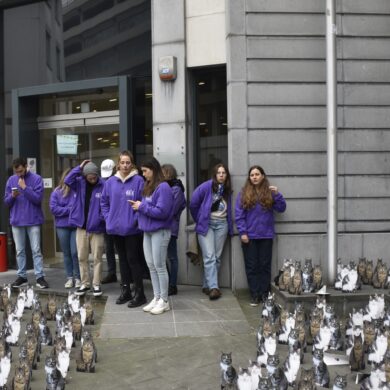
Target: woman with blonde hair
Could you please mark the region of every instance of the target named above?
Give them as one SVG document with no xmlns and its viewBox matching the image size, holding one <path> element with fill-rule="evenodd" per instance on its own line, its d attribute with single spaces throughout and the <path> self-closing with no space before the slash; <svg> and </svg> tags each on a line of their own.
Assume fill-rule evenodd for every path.
<svg viewBox="0 0 390 390">
<path fill-rule="evenodd" d="M 80 273 L 76 241 L 76 225 L 69 223 L 69 213 L 75 198 L 74 191 L 67 185 L 63 182 L 66 176 L 70 171 L 70 167 L 63 172 L 59 184 L 51 194 L 49 203 L 50 209 L 55 219 L 56 232 L 63 252 L 64 264 L 67 280 L 65 284 L 65 288 L 80 287 Z"/>
<path fill-rule="evenodd" d="M 235 214 L 237 228 L 240 234 L 245 264 L 245 268 L 251 297 L 251 306 L 257 306 L 264 298 L 270 289 L 272 252 L 273 239 L 275 235 L 274 222 L 274 212 L 284 212 L 286 208 L 286 203 L 283 195 L 279 192 L 277 187 L 270 185 L 266 173 L 262 167 L 255 165 L 249 169 L 248 176 L 244 186 L 236 199 Z"/>
</svg>

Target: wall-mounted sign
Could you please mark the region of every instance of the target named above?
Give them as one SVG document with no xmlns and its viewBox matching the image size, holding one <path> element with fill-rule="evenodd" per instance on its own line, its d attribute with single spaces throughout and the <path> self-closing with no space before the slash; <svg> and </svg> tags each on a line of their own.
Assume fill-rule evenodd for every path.
<svg viewBox="0 0 390 390">
<path fill-rule="evenodd" d="M 76 155 L 77 153 L 78 139 L 78 135 L 57 135 L 56 138 L 57 150 L 57 154 L 62 155 Z"/>
<path fill-rule="evenodd" d="M 161 80 L 166 81 L 172 81 L 176 79 L 177 75 L 177 58 L 173 56 L 166 56 L 164 57 L 160 57 L 159 62 L 159 76 Z"/>
<path fill-rule="evenodd" d="M 53 182 L 52 178 L 43 178 L 44 189 L 45 188 L 52 188 L 53 186 Z"/>
</svg>

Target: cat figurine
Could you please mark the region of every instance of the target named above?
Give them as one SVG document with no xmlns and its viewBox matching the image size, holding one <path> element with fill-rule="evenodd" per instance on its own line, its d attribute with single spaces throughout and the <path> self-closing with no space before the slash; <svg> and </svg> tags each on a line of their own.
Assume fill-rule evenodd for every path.
<svg viewBox="0 0 390 390">
<path fill-rule="evenodd" d="M 313 292 L 314 290 L 313 276 L 313 272 L 312 259 L 308 258 L 306 260 L 305 258 L 305 263 L 302 269 L 302 291 L 308 293 Z"/>
<path fill-rule="evenodd" d="M 372 285 L 373 274 L 374 272 L 373 260 L 369 260 L 367 261 L 366 270 L 365 279 L 366 283 L 364 284 Z"/>
<path fill-rule="evenodd" d="M 298 332 L 298 339 L 301 345 L 303 352 L 306 352 L 307 348 L 306 326 L 305 323 L 306 322 L 300 321 L 300 322 L 296 321 L 295 326 Z"/>
<path fill-rule="evenodd" d="M 25 308 L 31 310 L 33 306 L 34 292 L 34 288 L 33 286 L 29 284 L 26 289 L 26 295 Z"/>
<path fill-rule="evenodd" d="M 17 366 L 15 370 L 15 372 L 11 385 L 11 389 L 16 390 L 28 390 L 30 389 L 29 384 L 29 380 L 26 379 L 23 367 Z"/>
<path fill-rule="evenodd" d="M 354 371 L 360 371 L 365 369 L 365 360 L 364 347 L 362 337 L 361 335 L 355 337 L 353 346 L 349 356 L 349 361 L 351 370 Z"/>
<path fill-rule="evenodd" d="M 46 357 L 45 362 L 46 384 L 46 390 L 64 390 L 65 388 L 65 381 L 62 377 L 60 372 L 57 368 L 56 363 L 56 361 L 54 357 L 50 355 Z"/>
<path fill-rule="evenodd" d="M 279 283 L 278 281 L 280 291 L 287 291 L 289 287 L 291 279 L 291 269 L 289 265 L 288 267 L 284 268 L 279 278 Z"/>
<path fill-rule="evenodd" d="M 372 284 L 374 288 L 378 288 L 382 289 L 387 288 L 387 283 L 388 269 L 387 265 L 383 263 L 382 259 L 378 259 L 376 268 L 375 269 L 373 275 Z"/>
<path fill-rule="evenodd" d="M 57 305 L 56 298 L 55 294 L 49 294 L 48 299 L 46 306 L 46 319 L 49 320 L 55 320 L 55 317 L 57 309 Z"/>
<path fill-rule="evenodd" d="M 388 348 L 385 355 L 384 359 L 384 363 L 385 381 L 388 383 L 390 383 L 390 348 Z"/>
<path fill-rule="evenodd" d="M 279 340 L 279 343 L 283 344 L 287 344 L 289 335 L 292 328 L 293 329 L 295 326 L 295 318 L 294 314 L 290 313 L 289 313 L 284 326 L 281 330 L 278 340 Z"/>
<path fill-rule="evenodd" d="M 2 390 L 6 390 L 7 388 L 7 383 L 9 375 L 11 368 L 11 353 L 7 353 L 6 355 L 0 358 L 0 389 Z"/>
<path fill-rule="evenodd" d="M 323 349 L 318 348 L 314 348 L 312 357 L 314 377 L 314 381 L 316 385 L 324 387 L 329 387 L 330 377 L 328 368 L 326 364 L 323 359 L 324 355 L 323 354 Z"/>
<path fill-rule="evenodd" d="M 237 386 L 239 390 L 251 390 L 252 388 L 252 378 L 250 373 L 248 369 L 244 368 L 239 368 L 239 370 L 237 378 Z"/>
<path fill-rule="evenodd" d="M 367 284 L 366 273 L 367 263 L 367 259 L 364 257 L 360 258 L 359 257 L 358 267 L 357 265 L 358 274 L 363 284 Z"/>
<path fill-rule="evenodd" d="M 249 361 L 249 363 L 248 370 L 251 376 L 252 382 L 252 389 L 257 389 L 258 387 L 259 377 L 261 374 L 261 366 L 256 362 Z"/>
<path fill-rule="evenodd" d="M 300 379 L 297 386 L 297 390 L 314 390 L 316 389 L 314 377 L 314 373 L 313 368 L 308 369 L 304 369 L 302 366 L 301 371 Z"/>
<path fill-rule="evenodd" d="M 368 355 L 367 360 L 368 364 L 373 364 L 371 363 L 378 365 L 383 363 L 384 359 L 388 346 L 387 341 L 387 337 L 384 332 L 383 330 L 379 329 L 377 331 L 377 335 L 375 340 L 371 346 L 368 351 Z"/>
<path fill-rule="evenodd" d="M 85 299 L 83 307 L 84 307 L 86 316 L 85 321 L 85 323 L 84 325 L 83 323 L 83 327 L 86 323 L 86 325 L 94 325 L 94 312 L 92 303 L 91 299 Z"/>
<path fill-rule="evenodd" d="M 319 332 L 314 340 L 313 345 L 316 348 L 322 349 L 325 351 L 329 349 L 329 345 L 331 337 L 331 331 L 330 327 L 323 322 L 320 328 Z"/>
<path fill-rule="evenodd" d="M 222 352 L 221 355 L 220 359 L 221 377 L 221 389 L 225 389 L 229 388 L 230 385 L 235 383 L 237 379 L 237 378 L 236 372 L 232 365 L 232 353 L 226 353 Z"/>
<path fill-rule="evenodd" d="M 47 324 L 47 322 L 45 316 L 40 317 L 39 328 L 41 345 L 47 345 L 51 346 L 52 344 L 52 337 L 50 329 Z"/>
<path fill-rule="evenodd" d="M 260 390 L 269 390 L 270 388 L 270 379 L 267 377 L 259 376 L 259 380 L 257 389 Z"/>
<path fill-rule="evenodd" d="M 290 281 L 289 289 L 288 290 L 290 294 L 295 295 L 300 295 L 302 292 L 302 271 L 300 265 L 301 264 L 297 261 L 295 265 L 295 268 L 294 273 Z"/>
<path fill-rule="evenodd" d="M 343 349 L 343 344 L 339 320 L 335 316 L 329 319 L 329 326 L 331 335 L 329 343 L 329 349 L 333 350 L 337 350 L 339 351 Z"/>
<path fill-rule="evenodd" d="M 79 340 L 81 339 L 82 329 L 81 317 L 80 312 L 74 312 L 74 314 L 72 316 L 72 322 L 73 336 L 74 340 Z"/>
<path fill-rule="evenodd" d="M 347 375 L 343 376 L 336 374 L 336 377 L 335 377 L 332 390 L 342 390 L 347 388 Z"/>
<path fill-rule="evenodd" d="M 269 293 L 263 304 L 262 317 L 266 317 L 270 318 L 272 323 L 276 324 L 278 320 L 280 315 L 280 311 L 275 302 L 273 293 L 269 292 Z"/>
<path fill-rule="evenodd" d="M 314 339 L 316 338 L 320 330 L 320 329 L 322 322 L 322 314 L 317 311 L 313 311 L 313 312 L 310 318 L 310 319 L 307 342 L 309 344 L 313 344 Z"/>
<path fill-rule="evenodd" d="M 282 369 L 279 365 L 280 363 L 279 357 L 276 353 L 275 355 L 269 355 L 267 361 L 266 369 L 270 382 L 270 390 L 288 390 L 288 382 L 286 377 Z"/>
<path fill-rule="evenodd" d="M 273 334 L 267 337 L 262 337 L 258 345 L 257 354 L 257 363 L 261 366 L 266 366 L 268 355 L 274 355 L 276 351 L 277 343 L 276 333 Z"/>
<path fill-rule="evenodd" d="M 370 321 L 365 320 L 363 323 L 364 346 L 364 351 L 367 352 L 373 343 L 375 339 L 376 335 L 376 329 L 374 324 L 374 320 Z"/>
<path fill-rule="evenodd" d="M 95 372 L 95 366 L 97 359 L 97 352 L 96 347 L 92 339 L 92 336 L 89 334 L 88 338 L 84 337 L 82 343 L 80 354 L 80 359 L 76 361 L 77 371 L 88 372 Z"/>
<path fill-rule="evenodd" d="M 373 367 L 370 376 L 363 381 L 360 388 L 362 390 L 388 390 L 389 388 L 387 385 L 386 374 L 382 367 Z"/>
<path fill-rule="evenodd" d="M 313 269 L 313 287 L 314 291 L 318 291 L 322 286 L 323 285 L 322 278 L 322 270 L 320 265 L 315 265 Z"/>
<path fill-rule="evenodd" d="M 298 348 L 298 350 L 290 350 L 286 359 L 283 366 L 284 367 L 284 371 L 288 384 L 293 387 L 295 386 L 297 376 L 300 368 L 301 356 L 301 352 Z"/>
<path fill-rule="evenodd" d="M 2 290 L 0 294 L 0 308 L 3 312 L 9 303 L 11 298 L 11 285 L 9 284 L 4 284 Z"/>
<path fill-rule="evenodd" d="M 354 292 L 360 288 L 359 275 L 358 277 L 357 266 L 352 262 L 351 262 L 348 267 L 348 272 L 344 277 L 342 280 L 342 291 L 345 292 Z"/>
</svg>

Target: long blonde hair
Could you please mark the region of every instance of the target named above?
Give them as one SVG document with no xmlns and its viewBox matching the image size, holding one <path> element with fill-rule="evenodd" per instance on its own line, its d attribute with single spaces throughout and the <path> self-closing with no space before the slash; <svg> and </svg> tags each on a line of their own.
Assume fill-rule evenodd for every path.
<svg viewBox="0 0 390 390">
<path fill-rule="evenodd" d="M 65 183 L 65 178 L 68 174 L 70 172 L 71 168 L 67 168 L 62 174 L 58 185 L 57 188 L 58 189 L 62 191 L 63 197 L 67 197 L 68 196 L 70 191 L 70 187 L 66 184 Z"/>
</svg>

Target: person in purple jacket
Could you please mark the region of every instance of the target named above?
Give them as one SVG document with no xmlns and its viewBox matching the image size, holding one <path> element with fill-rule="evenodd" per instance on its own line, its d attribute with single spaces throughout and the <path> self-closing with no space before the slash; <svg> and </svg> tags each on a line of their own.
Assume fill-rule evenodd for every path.
<svg viewBox="0 0 390 390">
<path fill-rule="evenodd" d="M 215 300 L 221 297 L 218 281 L 218 273 L 220 268 L 222 251 L 228 234 L 233 235 L 233 228 L 231 210 L 231 187 L 230 174 L 228 168 L 223 164 L 217 164 L 213 169 L 212 178 L 199 186 L 194 190 L 190 204 L 190 211 L 193 218 L 196 223 L 196 230 L 203 257 L 204 273 L 202 291 L 209 296 L 209 300 Z"/>
<path fill-rule="evenodd" d="M 144 259 L 142 245 L 143 239 L 142 232 L 138 226 L 138 214 L 132 208 L 132 202 L 141 200 L 144 187 L 144 180 L 138 173 L 132 152 L 124 151 L 119 156 L 116 174 L 106 181 L 101 200 L 101 208 L 106 224 L 107 233 L 113 237 L 116 249 L 118 253 L 119 259 L 121 278 L 121 293 L 115 304 L 122 304 L 129 302 L 127 306 L 131 308 L 138 307 L 146 303 L 146 298 L 144 294 L 143 279 L 143 269 Z M 133 298 L 130 288 L 131 277 L 133 279 L 135 291 Z"/>
<path fill-rule="evenodd" d="M 94 264 L 93 269 L 92 291 L 94 296 L 101 296 L 102 257 L 104 250 L 104 241 L 105 225 L 100 206 L 100 200 L 104 186 L 104 182 L 99 176 L 99 170 L 97 166 L 89 160 L 84 160 L 80 165 L 72 169 L 65 179 L 65 182 L 76 194 L 69 216 L 69 223 L 77 226 L 76 239 L 79 262 L 81 281 L 81 287 L 74 292 L 80 296 L 85 295 L 90 289 L 90 281 L 88 261 L 89 255 L 89 248 L 90 246 Z"/>
<path fill-rule="evenodd" d="M 16 249 L 16 258 L 18 266 L 17 279 L 12 284 L 12 288 L 19 288 L 27 284 L 26 259 L 25 246 L 27 233 L 29 238 L 32 254 L 37 287 L 44 289 L 50 287 L 44 277 L 43 262 L 43 258 L 40 245 L 41 233 L 41 226 L 44 220 L 43 213 L 41 207 L 44 191 L 43 180 L 40 176 L 27 170 L 27 160 L 23 157 L 19 157 L 13 160 L 13 166 L 14 174 L 6 182 L 4 201 L 10 210 L 10 222 Z"/>
<path fill-rule="evenodd" d="M 65 284 L 65 288 L 70 288 L 74 287 L 78 288 L 81 286 L 80 273 L 76 242 L 76 225 L 69 223 L 69 214 L 76 195 L 69 186 L 64 183 L 64 179 L 70 171 L 70 167 L 63 172 L 59 184 L 51 194 L 49 203 L 50 209 L 55 219 L 56 232 L 63 252 L 64 266 L 67 279 Z"/>
<path fill-rule="evenodd" d="M 141 169 L 146 180 L 142 200 L 130 201 L 134 210 L 138 211 L 138 221 L 139 227 L 144 233 L 143 247 L 146 261 L 150 271 L 154 297 L 150 303 L 143 307 L 143 311 L 153 314 L 160 314 L 171 309 L 168 300 L 168 274 L 166 265 L 167 249 L 171 234 L 171 229 L 173 214 L 173 197 L 171 188 L 164 180 L 163 172 L 159 163 L 154 157 L 152 159 L 142 164 Z"/>
<path fill-rule="evenodd" d="M 186 201 L 184 193 L 184 187 L 180 179 L 177 179 L 177 172 L 175 168 L 172 164 L 165 164 L 161 166 L 165 179 L 172 189 L 173 197 L 173 206 L 174 208 L 171 229 L 171 235 L 168 247 L 168 259 L 170 263 L 169 286 L 168 291 L 168 295 L 177 295 L 177 283 L 178 265 L 177 244 L 178 232 L 179 234 L 180 217 L 186 206 Z"/>
<path fill-rule="evenodd" d="M 246 182 L 236 200 L 235 213 L 236 223 L 241 239 L 247 279 L 251 296 L 251 306 L 257 306 L 267 295 L 270 287 L 271 275 L 272 247 L 275 233 L 274 228 L 274 211 L 280 212 L 284 212 L 286 208 L 286 203 L 282 194 L 278 192 L 278 188 L 270 185 L 267 177 L 262 167 L 255 165 L 250 168 Z"/>
</svg>

